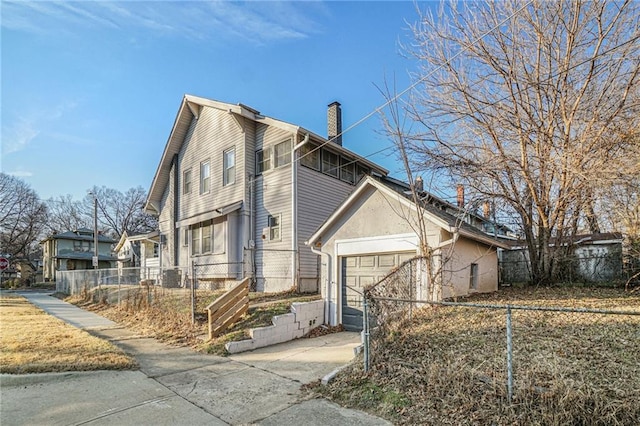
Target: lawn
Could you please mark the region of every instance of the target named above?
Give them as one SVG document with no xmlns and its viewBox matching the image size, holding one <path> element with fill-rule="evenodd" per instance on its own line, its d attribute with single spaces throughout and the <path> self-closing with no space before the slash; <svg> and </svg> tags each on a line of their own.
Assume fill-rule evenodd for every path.
<svg viewBox="0 0 640 426">
<path fill-rule="evenodd" d="M 361 358 L 327 387 L 316 387 L 316 391 L 344 405 L 365 410 L 386 418 L 396 424 L 455 424 L 636 425 L 640 414 L 640 316 L 514 310 L 512 315 L 514 392 L 511 405 L 507 398 L 506 339 L 505 310 L 496 310 L 438 306 L 419 309 L 413 312 L 413 317 L 372 342 L 370 372 L 364 372 Z M 491 295 L 478 296 L 467 301 L 472 303 L 523 305 L 622 310 L 640 312 L 640 297 L 614 289 L 563 288 L 511 289 Z"/>
<path fill-rule="evenodd" d="M 128 356 L 120 349 L 110 343 L 93 336 L 84 331 L 71 326 L 37 308 L 20 296 L 2 294 L 0 298 L 0 372 L 12 374 L 75 371 L 132 369 L 137 367 L 135 360 Z"/>
</svg>

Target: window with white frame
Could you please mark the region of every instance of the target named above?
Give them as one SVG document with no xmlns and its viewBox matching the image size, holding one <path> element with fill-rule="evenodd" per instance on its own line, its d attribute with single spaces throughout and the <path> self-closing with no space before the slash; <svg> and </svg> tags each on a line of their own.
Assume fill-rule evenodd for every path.
<svg viewBox="0 0 640 426">
<path fill-rule="evenodd" d="M 308 143 L 301 147 L 300 152 L 300 161 L 302 165 L 311 168 L 315 170 L 320 170 L 320 148 L 312 144 Z"/>
<path fill-rule="evenodd" d="M 349 183 L 354 184 L 355 173 L 354 172 L 355 166 L 354 162 L 347 158 L 341 156 L 340 179 Z"/>
<path fill-rule="evenodd" d="M 200 165 L 200 194 L 204 194 L 209 192 L 210 188 L 210 163 L 207 159 L 207 161 L 203 161 Z"/>
<path fill-rule="evenodd" d="M 202 224 L 201 231 L 201 253 L 205 254 L 207 253 L 211 253 L 212 249 L 212 227 L 211 222 L 206 222 Z"/>
<path fill-rule="evenodd" d="M 256 174 L 260 174 L 267 171 L 271 168 L 271 149 L 265 149 L 256 152 Z"/>
<path fill-rule="evenodd" d="M 184 171 L 183 176 L 183 194 L 189 194 L 191 191 L 191 169 L 188 169 Z"/>
<path fill-rule="evenodd" d="M 335 177 L 339 177 L 339 155 L 338 155 L 327 150 L 322 150 L 322 172 Z"/>
<path fill-rule="evenodd" d="M 216 254 L 220 254 L 225 252 L 226 231 L 226 219 L 218 219 L 214 220 L 210 220 L 198 223 L 190 226 L 191 238 L 191 255 Z"/>
<path fill-rule="evenodd" d="M 191 230 L 191 251 L 192 255 L 202 254 L 201 253 L 201 235 L 200 230 L 202 229 L 198 226 L 193 226 Z"/>
<path fill-rule="evenodd" d="M 274 147 L 274 168 L 276 168 L 289 164 L 291 161 L 292 140 L 288 140 L 277 144 Z"/>
<path fill-rule="evenodd" d="M 268 216 L 269 238 L 270 241 L 274 241 L 281 240 L 281 215 L 280 214 L 276 215 L 272 215 Z"/>
<path fill-rule="evenodd" d="M 183 230 L 183 246 L 185 246 L 185 247 L 189 245 L 189 231 L 188 227 Z"/>
<path fill-rule="evenodd" d="M 223 186 L 231 185 L 235 183 L 235 148 L 231 148 L 223 152 Z"/>
</svg>

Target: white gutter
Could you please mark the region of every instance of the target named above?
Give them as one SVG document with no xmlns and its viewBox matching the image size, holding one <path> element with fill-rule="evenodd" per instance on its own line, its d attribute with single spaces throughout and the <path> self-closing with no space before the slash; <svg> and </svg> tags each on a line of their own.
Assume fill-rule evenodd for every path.
<svg viewBox="0 0 640 426">
<path fill-rule="evenodd" d="M 331 325 L 330 313 L 331 291 L 331 281 L 330 276 L 331 266 L 331 258 L 328 254 L 318 250 L 313 247 L 314 246 L 309 245 L 311 252 L 322 257 L 322 256 L 326 256 L 327 264 L 327 273 L 325 303 L 325 325 Z M 320 277 L 322 276 L 321 271 L 317 271 L 320 273 Z"/>
<path fill-rule="evenodd" d="M 294 146 L 293 147 L 291 155 L 292 167 L 291 171 L 292 175 L 291 179 L 292 183 L 291 200 L 292 218 L 291 222 L 292 230 L 292 238 L 291 247 L 293 255 L 292 258 L 292 270 L 297 277 L 296 280 L 296 286 L 299 292 L 300 286 L 299 277 L 295 271 L 298 271 L 297 264 L 297 258 L 296 253 L 298 253 L 298 228 L 297 224 L 298 202 L 297 173 L 298 170 L 297 151 L 309 141 L 310 136 L 308 132 L 302 141 Z M 295 134 L 293 141 L 297 141 L 297 134 Z"/>
</svg>

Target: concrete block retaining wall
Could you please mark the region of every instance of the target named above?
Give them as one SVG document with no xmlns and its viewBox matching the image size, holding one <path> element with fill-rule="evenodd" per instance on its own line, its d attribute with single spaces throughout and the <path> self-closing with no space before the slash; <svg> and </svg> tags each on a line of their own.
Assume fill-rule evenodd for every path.
<svg viewBox="0 0 640 426">
<path fill-rule="evenodd" d="M 290 313 L 276 316 L 273 317 L 271 326 L 256 328 L 251 330 L 251 339 L 233 342 L 229 342 L 225 345 L 226 349 L 229 353 L 238 353 L 272 345 L 292 340 L 301 337 L 305 335 L 314 328 L 322 324 L 324 317 L 324 300 L 318 300 L 311 302 L 297 302 L 292 304 Z"/>
</svg>

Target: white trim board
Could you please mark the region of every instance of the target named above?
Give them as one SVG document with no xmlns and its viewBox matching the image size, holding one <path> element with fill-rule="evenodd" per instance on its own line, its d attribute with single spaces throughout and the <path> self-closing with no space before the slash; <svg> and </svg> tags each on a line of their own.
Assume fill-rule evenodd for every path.
<svg viewBox="0 0 640 426">
<path fill-rule="evenodd" d="M 411 233 L 409 234 L 400 234 L 358 238 L 353 239 L 339 240 L 335 241 L 335 256 L 344 256 L 364 254 L 400 252 L 417 252 L 419 246 L 418 242 L 418 238 L 416 234 Z"/>
</svg>

